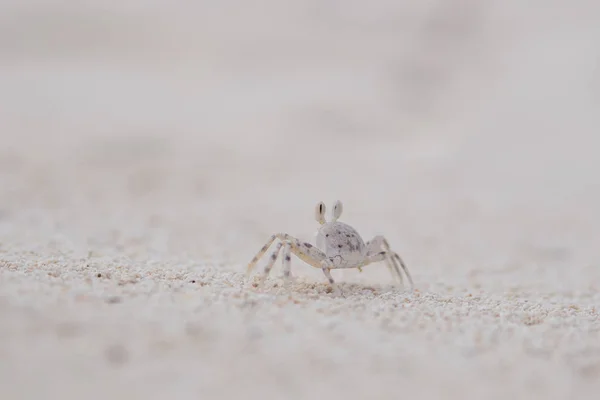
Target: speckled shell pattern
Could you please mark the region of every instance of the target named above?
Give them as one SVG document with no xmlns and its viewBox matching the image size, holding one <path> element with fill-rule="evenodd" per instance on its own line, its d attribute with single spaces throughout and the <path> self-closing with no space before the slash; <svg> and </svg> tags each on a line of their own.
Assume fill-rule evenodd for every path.
<svg viewBox="0 0 600 400">
<path fill-rule="evenodd" d="M 336 266 L 344 268 L 349 268 L 362 262 L 366 253 L 366 246 L 363 240 L 354 228 L 341 222 L 331 222 L 323 225 L 317 232 L 316 243 L 317 247 L 327 255 Z"/>
</svg>

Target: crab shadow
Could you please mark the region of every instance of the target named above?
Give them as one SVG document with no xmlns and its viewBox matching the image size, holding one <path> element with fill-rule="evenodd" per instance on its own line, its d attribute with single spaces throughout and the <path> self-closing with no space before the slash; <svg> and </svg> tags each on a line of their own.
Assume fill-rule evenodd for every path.
<svg viewBox="0 0 600 400">
<path fill-rule="evenodd" d="M 338 292 L 326 282 L 318 282 L 301 279 L 297 279 L 286 285 L 283 280 L 269 279 L 260 287 L 256 282 L 249 286 L 254 291 L 259 291 L 263 293 L 282 295 L 283 294 L 313 295 L 344 298 L 372 296 L 376 297 L 389 294 L 411 294 L 413 291 L 410 287 L 391 284 L 379 284 L 348 282 L 337 282 Z"/>
</svg>

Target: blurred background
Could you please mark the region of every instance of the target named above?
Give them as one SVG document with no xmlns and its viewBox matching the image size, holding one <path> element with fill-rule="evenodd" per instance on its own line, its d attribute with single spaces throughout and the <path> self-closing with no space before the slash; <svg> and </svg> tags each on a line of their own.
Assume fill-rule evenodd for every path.
<svg viewBox="0 0 600 400">
<path fill-rule="evenodd" d="M 197 1 L 135 0 L 0 0 L 0 397 L 4 399 L 53 397 L 65 399 L 176 398 L 398 398 L 398 393 L 420 399 L 584 399 L 599 391 L 598 305 L 600 300 L 600 156 L 600 2 L 596 0 L 412 0 Z M 305 240 L 313 240 L 315 203 L 324 200 L 329 208 L 337 198 L 345 203 L 342 221 L 353 224 L 366 239 L 382 233 L 407 263 L 418 291 L 408 293 L 391 287 L 389 272 L 380 264 L 358 271 L 332 271 L 348 297 L 328 296 L 323 274 L 294 258 L 291 274 L 301 278 L 289 293 L 276 286 L 279 262 L 265 291 L 255 290 L 241 279 L 247 264 L 273 232 L 285 232 Z"/>
<path fill-rule="evenodd" d="M 23 249 L 49 245 L 62 252 L 112 251 L 146 259 L 216 259 L 239 272 L 272 232 L 283 231 L 310 241 L 315 227 L 313 205 L 322 199 L 329 205 L 338 198 L 346 204 L 344 218 L 367 237 L 384 233 L 423 284 L 433 279 L 462 280 L 467 272 L 506 270 L 530 271 L 532 283 L 540 269 L 551 268 L 557 282 L 579 281 L 598 259 L 600 181 L 598 152 L 600 120 L 600 4 L 596 1 L 483 1 L 479 0 L 359 1 L 350 0 L 169 2 L 156 0 L 82 1 L 3 0 L 0 4 L 0 214 L 11 224 L 10 243 Z"/>
</svg>

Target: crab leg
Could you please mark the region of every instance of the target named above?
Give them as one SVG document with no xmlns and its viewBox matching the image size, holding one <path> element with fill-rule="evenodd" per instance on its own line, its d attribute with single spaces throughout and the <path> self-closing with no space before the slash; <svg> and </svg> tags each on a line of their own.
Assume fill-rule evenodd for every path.
<svg viewBox="0 0 600 400">
<path fill-rule="evenodd" d="M 400 284 L 403 284 L 403 278 L 398 263 L 402 268 L 410 283 L 412 288 L 414 285 L 412 278 L 405 264 L 398 254 L 392 251 L 388 242 L 383 236 L 375 236 L 371 241 L 367 242 L 367 260 L 371 257 L 376 256 L 378 251 L 383 248 L 388 256 L 384 258 L 390 272 L 394 271 L 400 282 Z M 371 263 L 375 261 L 370 261 L 367 263 Z"/>
<path fill-rule="evenodd" d="M 281 242 L 276 245 L 275 249 L 271 255 L 269 260 L 264 269 L 263 273 L 261 277 L 261 280 L 259 285 L 262 286 L 262 285 L 269 274 L 279 254 L 283 244 L 282 242 Z"/>
<path fill-rule="evenodd" d="M 277 238 L 281 241 L 298 241 L 298 240 L 285 233 L 278 233 L 272 235 L 267 242 L 254 257 L 249 264 L 247 268 L 247 276 L 251 273 L 259 259 L 265 254 L 268 249 Z"/>
<path fill-rule="evenodd" d="M 323 252 L 308 242 L 303 242 L 287 234 L 282 233 L 278 233 L 271 236 L 267 242 L 250 262 L 247 271 L 248 276 L 258 261 L 266 252 L 273 242 L 277 239 L 281 241 L 273 252 L 269 261 L 265 268 L 262 278 L 261 284 L 268 275 L 283 245 L 285 245 L 284 250 L 284 277 L 289 278 L 291 267 L 291 261 L 290 252 L 308 264 L 323 271 L 334 291 L 340 292 L 330 272 L 335 267 Z"/>
</svg>

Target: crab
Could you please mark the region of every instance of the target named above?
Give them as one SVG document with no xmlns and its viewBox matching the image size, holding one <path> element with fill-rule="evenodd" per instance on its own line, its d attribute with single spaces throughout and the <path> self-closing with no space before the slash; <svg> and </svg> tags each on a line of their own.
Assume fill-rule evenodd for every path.
<svg viewBox="0 0 600 400">
<path fill-rule="evenodd" d="M 315 219 L 321 225 L 316 233 L 316 246 L 310 243 L 302 241 L 285 233 L 274 233 L 247 266 L 247 277 L 251 274 L 258 261 L 275 241 L 279 240 L 270 256 L 261 276 L 259 285 L 262 286 L 268 276 L 280 253 L 283 248 L 283 275 L 286 285 L 290 282 L 291 264 L 291 253 L 306 263 L 313 267 L 321 269 L 334 291 L 340 292 L 331 274 L 331 270 L 338 269 L 356 268 L 361 272 L 364 267 L 384 260 L 393 278 L 403 287 L 403 279 L 399 264 L 409 281 L 412 289 L 413 285 L 412 278 L 405 264 L 400 256 L 392 250 L 384 236 L 378 235 L 365 243 L 356 230 L 349 225 L 338 221 L 343 211 L 342 201 L 337 200 L 333 206 L 331 222 L 325 220 L 326 208 L 324 202 L 318 202 L 315 208 Z"/>
</svg>

